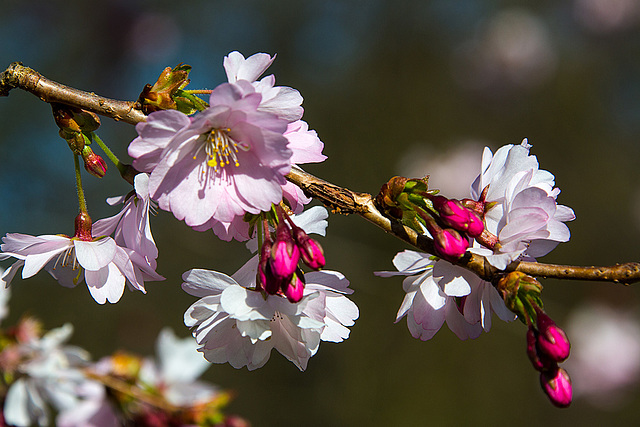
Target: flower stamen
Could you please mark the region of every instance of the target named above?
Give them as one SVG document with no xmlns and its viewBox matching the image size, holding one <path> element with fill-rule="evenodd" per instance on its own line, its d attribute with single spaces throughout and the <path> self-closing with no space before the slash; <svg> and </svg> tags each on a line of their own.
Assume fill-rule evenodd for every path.
<svg viewBox="0 0 640 427">
<path fill-rule="evenodd" d="M 216 171 L 232 163 L 237 167 L 240 165 L 239 160 L 236 153 L 240 150 L 245 151 L 249 151 L 249 146 L 238 143 L 229 136 L 230 128 L 223 129 L 212 129 L 206 137 L 204 143 L 193 156 L 194 161 L 201 150 L 204 149 L 207 157 L 206 164 L 211 167 Z"/>
<path fill-rule="evenodd" d="M 71 260 L 71 266 L 72 270 L 78 269 L 78 264 L 77 259 L 75 255 L 75 247 L 71 246 L 59 254 L 53 266 L 54 271 L 58 263 L 62 267 L 68 266 Z"/>
</svg>

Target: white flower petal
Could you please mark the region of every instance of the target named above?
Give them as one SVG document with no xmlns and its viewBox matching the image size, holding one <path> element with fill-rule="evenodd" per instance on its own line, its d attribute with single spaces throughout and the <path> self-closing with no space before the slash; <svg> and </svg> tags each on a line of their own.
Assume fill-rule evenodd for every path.
<svg viewBox="0 0 640 427">
<path fill-rule="evenodd" d="M 235 280 L 225 274 L 213 271 L 201 269 L 193 269 L 184 273 L 182 276 L 184 283 L 182 283 L 182 289 L 186 292 L 197 297 L 202 297 L 210 295 L 216 295 L 222 293 L 227 287 L 238 284 Z"/>
<path fill-rule="evenodd" d="M 106 237 L 92 242 L 77 240 L 73 240 L 77 259 L 81 266 L 87 270 L 94 271 L 100 270 L 109 264 L 114 258 L 116 251 L 116 243 L 111 237 Z"/>
</svg>

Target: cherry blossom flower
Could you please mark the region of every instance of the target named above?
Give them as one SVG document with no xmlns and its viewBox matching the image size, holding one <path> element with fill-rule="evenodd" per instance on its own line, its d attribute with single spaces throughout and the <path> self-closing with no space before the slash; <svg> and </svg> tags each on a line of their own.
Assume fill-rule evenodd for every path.
<svg viewBox="0 0 640 427">
<path fill-rule="evenodd" d="M 146 259 L 149 265 L 154 270 L 157 266 L 158 251 L 152 235 L 149 219 L 149 212 L 154 202 L 150 199 L 148 186 L 149 176 L 145 172 L 135 175 L 134 182 L 135 193 L 131 195 L 110 198 L 106 201 L 112 205 L 124 203 L 122 210 L 113 217 L 101 219 L 95 222 L 92 227 L 92 233 L 97 236 L 109 236 L 114 234 L 114 239 L 119 246 L 133 250 Z"/>
<path fill-rule="evenodd" d="M 135 289 L 145 293 L 144 280 L 162 280 L 163 278 L 156 273 L 139 254 L 129 249 L 118 246 L 111 237 L 102 237 L 88 241 L 61 235 L 51 235 L 33 236 L 9 232 L 2 240 L 0 259 L 13 257 L 18 260 L 6 270 L 2 278 L 8 285 L 22 266 L 22 279 L 30 278 L 43 268 L 48 272 L 63 286 L 74 287 L 84 280 L 94 300 L 100 304 L 118 302 L 122 295 L 126 281 Z"/>
<path fill-rule="evenodd" d="M 327 158 L 322 153 L 324 145 L 318 137 L 316 132 L 308 129 L 308 124 L 301 120 L 289 124 L 284 134 L 289 143 L 288 148 L 292 150 L 292 158 L 291 156 L 292 167 L 299 167 L 300 164 L 322 162 Z M 192 227 L 198 231 L 204 231 L 211 227 L 216 235 L 220 238 L 227 241 L 234 239 L 240 241 L 244 241 L 250 238 L 248 234 L 249 230 L 249 224 L 245 222 L 242 216 L 236 216 L 233 220 L 228 222 L 220 221 L 211 221 L 202 226 Z M 312 199 L 306 196 L 303 191 L 299 187 L 292 183 L 287 181 L 282 187 L 283 196 L 289 203 L 293 212 L 298 213 L 302 212 L 304 205 L 308 204 Z"/>
<path fill-rule="evenodd" d="M 257 291 L 256 283 L 259 258 L 257 254 L 231 277 L 219 272 L 197 269 L 184 272 L 182 288 L 188 293 L 201 298 L 185 312 L 185 324 L 193 329 L 193 333 L 206 359 L 214 363 L 229 363 L 236 368 L 246 366 L 250 371 L 265 365 L 273 347 L 302 370 L 306 369 L 309 358 L 317 352 L 320 341 L 340 342 L 349 337 L 349 326 L 353 325 L 359 314 L 357 306 L 344 295 L 354 292 L 349 287 L 349 282 L 341 273 L 327 270 L 304 273 L 305 283 L 302 298 L 294 304 L 281 294 L 272 295 Z M 325 235 L 328 215 L 326 208 L 317 206 L 297 215 L 291 215 L 292 222 L 306 233 Z M 258 250 L 257 237 L 247 241 L 247 248 L 253 252 Z"/>
<path fill-rule="evenodd" d="M 359 313 L 356 305 L 343 295 L 353 292 L 348 288 L 349 282 L 341 273 L 333 271 L 312 272 L 305 275 L 306 281 L 303 298 L 296 304 L 279 295 L 266 295 L 255 290 L 258 258 L 256 255 L 231 277 L 219 272 L 193 269 L 183 275 L 183 289 L 190 294 L 201 298 L 185 312 L 185 325 L 194 328 L 193 333 L 206 359 L 214 363 L 229 363 L 236 368 L 246 366 L 250 371 L 259 368 L 267 362 L 273 347 L 301 370 L 305 370 L 309 359 L 317 352 L 320 341 L 340 342 L 349 336 L 348 326 L 352 326 Z"/>
<path fill-rule="evenodd" d="M 513 320 L 514 316 L 506 307 L 501 297 L 491 284 L 482 280 L 472 273 L 445 260 L 434 261 L 430 255 L 408 250 L 406 250 L 395 255 L 393 262 L 398 272 L 376 272 L 375 274 L 382 277 L 389 277 L 399 275 L 407 276 L 402 283 L 406 295 L 396 316 L 396 322 L 400 321 L 403 317 L 407 316 L 407 325 L 413 337 L 426 341 L 434 336 L 444 323 L 461 339 L 476 339 L 483 330 L 490 331 L 492 313 L 494 312 L 504 321 Z"/>
<path fill-rule="evenodd" d="M 223 240 L 247 240 L 249 226 L 242 219 L 246 212 L 254 214 L 267 210 L 285 196 L 295 212 L 301 211 L 304 204 L 310 201 L 298 188 L 284 179 L 292 165 L 323 161 L 326 157 L 321 154 L 324 145 L 303 120 L 302 97 L 297 90 L 287 87 L 275 86 L 275 79 L 273 75 L 257 80 L 276 58 L 260 52 L 247 58 L 237 52 L 232 52 L 223 60 L 229 83 L 218 86 L 211 94 L 210 107 L 191 118 L 175 110 L 160 111 L 150 114 L 146 122 L 136 126 L 139 136 L 129 145 L 129 153 L 134 159 L 133 165 L 136 169 L 150 173 L 149 189 L 152 199 L 157 200 L 161 209 L 172 211 L 176 217 L 199 231 L 213 230 Z"/>
<path fill-rule="evenodd" d="M 182 339 L 177 338 L 171 329 L 165 328 L 160 332 L 156 344 L 157 360 L 147 358 L 143 361 L 139 374 L 139 381 L 143 387 L 152 387 L 160 392 L 170 404 L 182 407 L 189 407 L 208 402 L 215 398 L 219 394 L 218 387 L 196 380 L 210 365 L 197 350 L 197 344 L 192 336 Z"/>
<path fill-rule="evenodd" d="M 547 171 L 539 170 L 537 158 L 529 153 L 530 146 L 525 139 L 519 146 L 505 145 L 493 155 L 487 147 L 483 154 L 481 173 L 472 185 L 472 198 L 478 201 L 484 189 L 488 186 L 485 201 L 497 203 L 485 214 L 486 230 L 498 238 L 498 244 L 492 249 L 482 246 L 477 242 L 468 250 L 479 255 L 485 256 L 492 265 L 502 270 L 511 262 L 521 257 L 535 258 L 549 253 L 560 242 L 567 242 L 570 237 L 569 228 L 563 223 L 576 217 L 570 208 L 555 203 L 560 190 L 554 187 L 554 176 Z"/>
<path fill-rule="evenodd" d="M 152 199 L 157 200 L 160 208 L 170 211 L 179 219 L 185 221 L 190 226 L 201 226 L 212 221 L 230 222 L 237 216 L 241 216 L 246 212 L 255 214 L 270 209 L 272 203 L 278 203 L 282 197 L 282 185 L 291 166 L 291 150 L 287 148 L 288 140 L 283 135 L 287 128 L 287 122 L 273 114 L 257 110 L 262 98 L 247 81 L 239 81 L 235 84 L 223 84 L 214 89 L 210 98 L 210 107 L 196 115 L 193 119 L 176 110 L 169 110 L 152 113 L 147 121 L 136 126 L 139 136 L 129 145 L 129 153 L 134 159 L 133 166 L 137 169 L 150 173 L 149 190 Z"/>
</svg>

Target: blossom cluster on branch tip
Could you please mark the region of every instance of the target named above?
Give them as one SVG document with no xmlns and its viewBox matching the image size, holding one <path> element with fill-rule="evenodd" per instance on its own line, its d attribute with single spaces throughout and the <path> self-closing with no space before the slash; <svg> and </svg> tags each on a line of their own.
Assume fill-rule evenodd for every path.
<svg viewBox="0 0 640 427">
<path fill-rule="evenodd" d="M 474 208 L 483 217 L 485 229 L 472 243 L 469 251 L 485 256 L 493 266 L 503 270 L 512 261 L 520 259 L 532 259 L 550 252 L 559 242 L 568 241 L 570 236 L 568 228 L 564 223 L 575 218 L 572 209 L 555 203 L 559 190 L 554 187 L 554 175 L 539 168 L 537 158 L 529 153 L 530 146 L 526 139 L 519 145 L 507 145 L 502 147 L 493 155 L 488 147 L 483 153 L 481 173 L 471 186 L 471 199 L 462 200 L 466 206 Z M 481 279 L 476 275 L 445 260 L 412 251 L 405 251 L 396 255 L 393 262 L 399 272 L 376 272 L 380 276 L 405 275 L 403 285 L 406 295 L 398 313 L 396 321 L 406 316 L 408 326 L 412 336 L 425 340 L 432 338 L 445 322 L 460 339 L 477 338 L 483 329 L 489 331 L 491 324 L 491 316 L 494 311 L 503 321 L 512 320 L 514 316 L 505 305 L 503 300 L 492 284 Z"/>
<path fill-rule="evenodd" d="M 357 306 L 344 295 L 354 292 L 349 287 L 349 282 L 340 272 L 325 270 L 306 273 L 302 296 L 296 303 L 281 293 L 267 293 L 258 284 L 259 256 L 252 258 L 232 276 L 209 270 L 194 269 L 184 273 L 182 287 L 187 293 L 201 298 L 185 312 L 185 324 L 193 329 L 193 333 L 206 359 L 214 363 L 229 363 L 236 368 L 247 367 L 250 371 L 261 367 L 269 360 L 271 349 L 275 349 L 302 370 L 306 369 L 309 359 L 317 352 L 320 341 L 340 342 L 349 337 L 349 326 L 353 325 L 359 314 Z M 316 207 L 292 218 L 297 226 L 308 232 L 318 232 L 324 234 L 327 213 L 324 208 Z M 247 246 L 257 249 L 256 241 L 250 241 Z"/>
<path fill-rule="evenodd" d="M 301 119 L 303 113 L 301 96 L 296 89 L 276 86 L 273 74 L 257 81 L 276 58 L 260 53 L 245 59 L 239 52 L 232 52 L 223 61 L 228 80 L 214 89 L 209 97 L 209 107 L 192 117 L 176 110 L 157 111 L 149 115 L 147 121 L 136 126 L 139 136 L 129 144 L 129 154 L 134 158 L 133 167 L 150 174 L 149 189 L 152 199 L 157 200 L 160 208 L 170 211 L 180 220 L 199 231 L 211 229 L 223 240 L 248 240 L 248 225 L 242 220 L 245 213 L 257 214 L 269 210 L 272 204 L 280 202 L 284 195 L 298 211 L 310 200 L 284 178 L 294 164 L 324 161 L 325 156 L 321 154 L 323 144 Z"/>
</svg>

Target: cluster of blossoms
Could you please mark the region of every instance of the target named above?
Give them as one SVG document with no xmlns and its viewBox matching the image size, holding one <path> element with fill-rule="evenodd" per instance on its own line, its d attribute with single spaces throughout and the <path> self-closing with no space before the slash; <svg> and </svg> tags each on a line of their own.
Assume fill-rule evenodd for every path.
<svg viewBox="0 0 640 427">
<path fill-rule="evenodd" d="M 274 348 L 303 371 L 322 341 L 340 342 L 347 338 L 360 311 L 346 295 L 352 293 L 348 281 L 340 272 L 325 270 L 324 251 L 308 233 L 325 234 L 327 211 L 318 207 L 303 211 L 310 198 L 284 177 L 300 164 L 324 161 L 323 144 L 303 120 L 302 95 L 295 89 L 275 85 L 274 75 L 260 78 L 276 58 L 262 53 L 247 57 L 233 51 L 222 61 L 228 81 L 211 90 L 208 103 L 182 90 L 187 83 L 188 65 L 165 70 L 154 86 L 147 85 L 139 100 L 148 119 L 136 126 L 138 136 L 128 145 L 132 168 L 114 161 L 123 177 L 135 187 L 129 195 L 107 199 L 109 204 L 124 204 L 118 215 L 92 222 L 84 204 L 79 177 L 79 157 L 90 174 L 101 178 L 106 172 L 106 163 L 90 149 L 99 121 L 95 115 L 57 104 L 53 112 L 63 137 L 75 155 L 80 207 L 73 236 L 7 234 L 2 240 L 0 259 L 17 259 L 0 278 L 9 284 L 20 269 L 25 279 L 44 269 L 64 286 L 75 286 L 84 280 L 94 300 L 101 304 L 120 301 L 125 285 L 145 293 L 145 280 L 164 280 L 156 271 L 158 251 L 150 229 L 149 215 L 157 205 L 197 231 L 212 230 L 220 239 L 244 241 L 255 255 L 233 275 L 195 268 L 182 274 L 184 291 L 199 298 L 184 314 L 184 324 L 191 328 L 203 358 L 192 350 L 193 342 L 180 342 L 167 332 L 160 336 L 157 363 L 122 354 L 105 359 L 93 366 L 79 349 L 62 346 L 71 331 L 66 327 L 41 337 L 33 335 L 0 353 L 4 371 L 25 375 L 12 383 L 7 393 L 5 416 L 14 424 L 47 423 L 46 400 L 59 413 L 57 423 L 64 426 L 100 419 L 103 426 L 118 423 L 102 386 L 95 378 L 114 375 L 127 383 L 151 389 L 175 407 L 204 404 L 208 410 L 187 411 L 191 421 L 202 423 L 221 416 L 213 402 L 226 399 L 217 389 L 193 382 L 209 361 L 254 370 L 266 364 Z M 432 338 L 445 322 L 460 339 L 476 338 L 490 329 L 493 312 L 504 321 L 514 320 L 514 313 L 528 325 L 527 350 L 545 392 L 557 406 L 567 406 L 571 400 L 571 383 L 565 371 L 557 365 L 568 357 L 570 347 L 566 336 L 540 308 L 539 288 L 520 284 L 520 276 L 495 286 L 456 264 L 468 252 L 483 256 L 494 268 L 504 271 L 511 262 L 541 257 L 571 236 L 565 222 L 575 219 L 572 210 L 555 202 L 559 193 L 551 173 L 539 169 L 536 157 L 529 154 L 530 145 L 526 142 L 502 147 L 494 155 L 487 147 L 483 153 L 481 172 L 471 186 L 470 198 L 455 201 L 427 189 L 427 180 L 396 177 L 386 184 L 375 202 L 380 209 L 433 239 L 433 255 L 406 250 L 392 260 L 398 272 L 376 272 L 380 277 L 403 275 L 405 296 L 395 322 L 405 317 L 412 336 L 424 340 Z M 139 424 L 176 424 L 165 412 L 146 409 L 139 413 Z M 67 394 L 54 396 L 52 387 L 61 387 Z M 94 378 L 84 375 L 89 368 Z"/>
<path fill-rule="evenodd" d="M 493 155 L 488 147 L 483 154 L 481 173 L 471 186 L 471 198 L 457 202 L 426 195 L 445 221 L 450 217 L 462 219 L 451 224 L 475 238 L 471 244 L 465 236 L 461 245 L 438 246 L 434 237 L 434 245 L 442 259 L 435 258 L 430 255 L 407 250 L 396 255 L 393 262 L 399 272 L 377 272 L 379 276 L 405 275 L 404 289 L 407 294 L 398 313 L 396 321 L 406 316 L 409 328 L 414 337 L 427 340 L 434 336 L 446 320 L 451 330 L 461 339 L 476 338 L 483 330 L 488 331 L 491 326 L 491 318 L 493 311 L 503 320 L 511 320 L 515 317 L 506 307 L 502 298 L 494 286 L 468 271 L 449 262 L 460 258 L 466 250 L 485 256 L 494 267 L 504 269 L 510 262 L 520 259 L 530 260 L 548 253 L 560 242 L 567 241 L 570 236 L 568 228 L 563 222 L 574 219 L 573 211 L 565 206 L 557 205 L 555 200 L 559 192 L 554 186 L 554 176 L 548 172 L 539 169 L 536 157 L 529 154 L 530 146 L 525 139 L 521 145 L 505 145 Z M 465 207 L 476 213 L 468 216 Z M 482 230 L 478 226 L 477 217 L 481 218 Z"/>
<path fill-rule="evenodd" d="M 352 293 L 347 279 L 339 272 L 326 270 L 309 272 L 303 276 L 300 269 L 296 270 L 297 284 L 271 276 L 271 265 L 285 264 L 282 255 L 291 261 L 291 257 L 272 250 L 275 262 L 263 262 L 262 254 L 253 257 L 231 277 L 219 272 L 198 269 L 187 271 L 183 276 L 182 289 L 200 299 L 185 312 L 185 324 L 192 328 L 195 337 L 206 359 L 214 363 L 229 363 L 236 368 L 247 367 L 250 371 L 259 368 L 267 362 L 274 348 L 301 370 L 305 370 L 309 359 L 317 352 L 320 341 L 340 342 L 349 337 L 349 328 L 360 315 L 357 306 L 344 295 Z M 293 226 L 306 233 L 325 234 L 327 212 L 324 208 L 314 207 L 292 218 Z M 249 242 L 248 247 L 256 249 L 257 245 L 255 240 Z M 298 286 L 291 292 L 287 291 L 294 286 Z"/>
<path fill-rule="evenodd" d="M 508 145 L 501 148 L 493 155 L 487 147 L 483 155 L 481 172 L 471 187 L 471 198 L 459 201 L 451 200 L 422 191 L 418 193 L 421 201 L 428 201 L 433 212 L 413 207 L 423 221 L 425 232 L 433 236 L 435 256 L 408 250 L 397 254 L 393 261 L 398 272 L 376 272 L 381 277 L 400 275 L 406 276 L 403 285 L 406 295 L 397 315 L 396 322 L 406 316 L 408 328 L 414 337 L 426 340 L 432 338 L 445 322 L 460 339 L 477 338 L 483 330 L 490 331 L 492 312 L 505 321 L 513 320 L 515 312 L 523 321 L 530 317 L 513 307 L 505 305 L 505 294 L 474 274 L 452 263 L 462 257 L 467 250 L 485 257 L 490 264 L 502 270 L 515 260 L 532 260 L 549 252 L 560 242 L 569 241 L 570 233 L 564 222 L 575 219 L 572 209 L 555 203 L 559 190 L 554 187 L 554 176 L 548 172 L 539 169 L 536 157 L 529 154 L 530 146 L 525 139 L 519 146 Z M 536 357 L 540 363 L 533 365 L 540 371 L 543 388 L 555 405 L 566 406 L 571 402 L 571 387 L 566 371 L 556 366 L 568 356 L 568 340 L 564 347 L 551 331 L 559 330 L 543 320 L 549 318 L 541 311 L 536 330 L 529 321 L 528 345 L 529 353 L 533 358 L 532 349 L 542 349 Z M 401 208 L 416 199 L 415 192 L 406 193 L 408 184 L 395 193 L 397 203 Z M 547 356 L 545 342 L 554 342 L 554 349 L 566 348 L 566 354 Z M 379 202 L 390 204 L 388 199 L 378 197 Z"/>
<path fill-rule="evenodd" d="M 228 362 L 237 367 L 258 368 L 268 360 L 271 348 L 275 348 L 303 370 L 323 339 L 338 342 L 346 338 L 359 313 L 355 304 L 346 298 L 349 282 L 339 272 L 319 271 L 325 263 L 322 247 L 306 233 L 325 233 L 327 212 L 320 207 L 301 214 L 309 198 L 297 187 L 286 181 L 285 175 L 299 164 L 324 161 L 322 142 L 302 119 L 302 96 L 293 88 L 276 86 L 273 75 L 258 80 L 275 59 L 267 54 L 257 54 L 247 58 L 233 51 L 223 61 L 228 80 L 211 91 L 208 104 L 201 101 L 190 104 L 200 111 L 191 117 L 181 108 L 184 92 L 179 92 L 186 82 L 185 66 L 165 70 L 153 87 L 147 86 L 141 95 L 148 118 L 136 126 L 139 135 L 128 147 L 136 174 L 123 168 L 120 172 L 134 184 L 134 192 L 124 197 L 108 199 L 109 204 L 125 203 L 118 215 L 92 223 L 84 210 L 77 218 L 75 236 L 30 236 L 9 234 L 3 238 L 1 259 L 12 257 L 18 259 L 2 277 L 9 283 L 20 267 L 24 278 L 29 278 L 43 267 L 64 286 L 73 286 L 85 280 L 94 299 L 99 303 L 118 302 L 127 282 L 133 288 L 144 292 L 144 280 L 162 280 L 156 272 L 158 252 L 149 228 L 149 213 L 156 204 L 199 232 L 211 229 L 223 240 L 248 240 L 256 227 L 262 230 L 260 253 L 231 278 L 221 273 L 193 270 L 185 273 L 183 289 L 202 298 L 185 313 L 185 323 L 192 328 L 206 358 L 213 362 Z M 93 133 L 99 123 L 95 116 L 60 106 L 53 111 L 63 136 L 76 156 L 82 156 L 87 144 L 98 139 Z M 299 263 L 315 271 L 305 274 Z M 275 226 L 275 235 L 272 240 L 269 221 Z M 294 220 L 280 206 L 281 202 L 294 216 Z"/>
<path fill-rule="evenodd" d="M 170 425 L 175 426 L 198 424 L 216 425 L 221 424 L 232 426 L 236 417 L 225 415 L 220 411 L 229 400 L 228 393 L 211 384 L 196 381 L 210 364 L 196 351 L 196 342 L 190 337 L 179 339 L 168 329 L 161 331 L 157 341 L 157 360 L 119 353 L 93 363 L 84 349 L 66 344 L 73 331 L 71 323 L 43 334 L 40 322 L 25 316 L 15 327 L 0 329 L 0 367 L 3 373 L 3 381 L 0 386 L 1 414 L 4 423 L 15 426 L 50 425 L 55 413 L 55 425 L 63 427 L 84 426 L 121 426 L 125 421 L 142 426 Z M 7 313 L 8 290 L 0 289 L 3 315 Z M 149 399 L 132 399 L 133 395 L 122 391 L 136 389 L 138 394 L 148 394 Z"/>
</svg>

